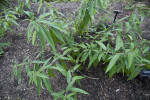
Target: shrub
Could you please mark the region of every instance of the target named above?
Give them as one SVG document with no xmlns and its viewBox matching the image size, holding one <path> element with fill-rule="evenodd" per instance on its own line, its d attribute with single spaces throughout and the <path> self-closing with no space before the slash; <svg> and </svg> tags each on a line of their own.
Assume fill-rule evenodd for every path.
<svg viewBox="0 0 150 100">
<path fill-rule="evenodd" d="M 82 0 L 78 15 L 75 20 L 68 24 L 66 20 L 62 20 L 62 17 L 57 17 L 63 15 L 55 9 L 51 7 L 51 5 L 47 3 L 49 12 L 43 12 L 38 18 L 34 17 L 34 13 L 29 11 L 24 11 L 29 17 L 30 24 L 28 25 L 27 34 L 28 42 L 32 42 L 33 45 L 40 44 L 41 52 L 43 52 L 46 48 L 46 43 L 48 43 L 50 48 L 51 48 L 51 52 L 54 56 L 44 60 L 39 59 L 34 61 L 26 60 L 20 64 L 15 63 L 14 67 L 13 65 L 15 75 L 18 76 L 19 82 L 21 84 L 21 76 L 22 66 L 26 67 L 26 72 L 30 78 L 29 83 L 34 83 L 37 87 L 40 96 L 41 85 L 44 83 L 48 91 L 53 95 L 55 99 L 61 98 L 70 100 L 74 100 L 73 95 L 76 95 L 77 92 L 85 94 L 89 94 L 86 92 L 78 88 L 74 88 L 73 84 L 74 84 L 76 80 L 79 84 L 79 79 L 84 78 L 76 75 L 75 70 L 79 70 L 86 62 L 89 62 L 87 68 L 93 67 L 93 65 L 97 68 L 98 63 L 102 62 L 107 65 L 105 69 L 106 74 L 108 71 L 111 78 L 115 73 L 122 73 L 127 75 L 129 81 L 135 77 L 139 74 L 141 70 L 145 68 L 149 68 L 150 63 L 149 52 L 149 41 L 142 38 L 142 30 L 140 26 L 146 16 L 144 12 L 138 9 L 134 9 L 131 15 L 123 18 L 114 23 L 112 19 L 108 18 L 101 20 L 101 25 L 96 29 L 92 28 L 94 19 L 96 14 L 99 14 L 99 9 L 102 11 L 100 11 L 104 16 L 108 16 L 109 13 L 104 12 L 103 4 L 101 0 Z M 52 89 L 49 81 L 49 77 L 55 77 L 53 70 L 57 70 L 64 75 L 68 84 L 65 91 L 63 89 L 60 93 L 55 93 Z M 69 61 L 75 65 L 74 67 L 67 67 L 66 61 Z M 62 53 L 58 53 L 56 47 L 59 44 L 62 51 Z M 106 25 L 106 20 L 110 20 L 111 25 Z M 38 12 L 40 11 L 41 4 L 39 7 Z M 71 23 L 72 28 L 68 28 Z M 54 62 L 59 61 L 59 64 Z M 139 12 L 139 14 L 136 13 Z"/>
</svg>

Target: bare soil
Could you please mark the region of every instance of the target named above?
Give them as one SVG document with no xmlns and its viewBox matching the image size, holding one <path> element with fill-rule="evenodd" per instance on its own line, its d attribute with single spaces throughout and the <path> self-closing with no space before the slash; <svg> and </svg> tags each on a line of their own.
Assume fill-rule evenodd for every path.
<svg viewBox="0 0 150 100">
<path fill-rule="evenodd" d="M 22 84 L 20 85 L 19 86 L 17 78 L 13 79 L 12 76 L 12 65 L 14 64 L 15 60 L 20 63 L 22 62 L 25 57 L 30 56 L 30 59 L 32 59 L 39 53 L 39 49 L 38 47 L 34 47 L 30 44 L 27 44 L 26 32 L 27 28 L 29 22 L 23 22 L 21 19 L 17 21 L 20 25 L 20 27 L 14 26 L 12 28 L 14 32 L 14 34 L 8 33 L 2 40 L 2 42 L 11 42 L 11 47 L 6 48 L 5 51 L 4 56 L 0 58 L 0 100 L 53 100 L 52 96 L 51 96 L 47 90 L 43 89 L 42 90 L 40 99 L 38 96 L 37 90 L 35 86 L 35 85 L 28 86 L 27 81 L 28 83 L 28 78 L 25 72 L 23 71 L 21 75 L 22 75 Z M 78 94 L 78 100 L 150 100 L 150 78 L 146 77 L 143 77 L 139 76 L 134 79 L 130 81 L 127 81 L 127 77 L 126 76 L 122 76 L 122 74 L 117 74 L 110 78 L 104 73 L 104 65 L 100 64 L 97 68 L 91 67 L 91 69 L 82 71 L 79 75 L 84 75 L 85 77 L 81 82 L 82 86 L 81 88 L 85 90 L 91 94 L 89 95 Z M 56 78 L 51 78 L 52 87 L 55 92 L 57 92 L 65 88 L 67 84 L 66 81 L 63 76 L 56 72 Z M 73 11 L 77 9 L 79 5 L 79 3 L 61 3 L 59 4 L 54 4 L 53 6 L 61 12 L 65 14 L 65 15 L 69 12 Z M 150 41 L 150 19 L 147 18 L 145 22 L 146 22 L 144 26 L 142 26 L 142 27 L 144 31 L 144 36 L 142 37 L 149 39 Z M 125 10 L 124 9 L 124 5 L 118 4 L 112 4 L 111 7 L 113 9 L 121 9 L 124 11 L 118 18 L 122 16 L 124 16 L 129 13 L 131 13 Z M 33 11 L 37 10 L 38 5 L 37 7 L 34 3 L 32 7 Z M 79 87 L 77 84 L 75 85 Z"/>
</svg>

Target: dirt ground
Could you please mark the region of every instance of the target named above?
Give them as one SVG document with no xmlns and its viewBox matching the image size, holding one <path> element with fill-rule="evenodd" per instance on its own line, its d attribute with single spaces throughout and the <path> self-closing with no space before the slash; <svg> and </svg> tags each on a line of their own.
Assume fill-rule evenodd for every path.
<svg viewBox="0 0 150 100">
<path fill-rule="evenodd" d="M 12 27 L 14 32 L 14 34 L 9 33 L 4 37 L 2 41 L 5 42 L 12 42 L 11 47 L 7 48 L 6 49 L 3 57 L 0 58 L 0 100 L 53 100 L 52 96 L 51 96 L 47 90 L 42 89 L 41 96 L 39 99 L 38 94 L 35 85 L 27 86 L 28 78 L 25 72 L 22 72 L 22 84 L 18 85 L 17 78 L 13 79 L 12 76 L 12 69 L 11 65 L 13 65 L 15 60 L 20 63 L 22 62 L 24 58 L 30 55 L 30 59 L 32 59 L 37 55 L 39 51 L 38 47 L 33 47 L 30 43 L 28 46 L 27 42 L 26 33 L 28 22 L 24 22 L 21 20 L 17 20 L 21 27 L 15 26 Z M 104 66 L 100 65 L 95 69 L 93 66 L 91 70 L 85 70 L 78 74 L 83 75 L 86 77 L 81 81 L 82 87 L 80 87 L 91 94 L 89 95 L 78 94 L 78 100 L 150 100 L 150 78 L 138 76 L 138 77 L 130 81 L 127 81 L 127 77 L 126 76 L 122 76 L 122 74 L 117 74 L 113 76 L 113 77 L 109 79 L 108 77 L 109 76 L 104 73 L 103 67 Z M 51 81 L 53 90 L 57 92 L 65 88 L 66 86 L 66 81 L 63 76 L 57 73 L 56 74 L 56 79 L 52 78 L 50 79 Z M 60 4 L 54 4 L 53 6 L 57 8 L 61 13 L 67 14 L 67 12 L 70 12 L 77 9 L 79 5 L 79 3 L 62 3 Z M 142 26 L 144 31 L 144 37 L 150 40 L 150 19 L 145 19 L 147 20 L 144 26 Z M 120 17 L 126 15 L 128 12 L 123 9 L 125 5 L 117 4 L 112 4 L 111 7 L 113 9 L 121 9 L 125 11 L 120 15 Z M 32 8 L 34 11 L 39 7 L 33 4 Z"/>
</svg>

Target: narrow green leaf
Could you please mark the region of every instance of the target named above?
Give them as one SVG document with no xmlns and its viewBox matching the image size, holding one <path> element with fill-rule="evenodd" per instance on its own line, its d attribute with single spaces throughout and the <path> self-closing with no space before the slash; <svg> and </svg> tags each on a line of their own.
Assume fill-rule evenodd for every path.
<svg viewBox="0 0 150 100">
<path fill-rule="evenodd" d="M 18 76 L 18 83 L 21 84 L 21 73 L 22 69 L 21 66 L 18 70 L 18 74 L 17 72 Z"/>
<path fill-rule="evenodd" d="M 44 49 L 45 47 L 46 49 L 46 46 L 45 39 L 43 35 L 40 31 L 40 25 L 36 24 L 38 23 L 33 22 L 33 26 L 34 26 L 37 32 L 37 35 Z"/>
<path fill-rule="evenodd" d="M 93 0 L 90 0 L 89 3 L 89 10 L 88 8 L 89 12 L 90 17 L 91 15 L 92 20 L 94 20 L 93 9 Z"/>
<path fill-rule="evenodd" d="M 50 78 L 45 75 L 47 74 L 40 73 L 39 73 L 36 75 L 42 78 Z"/>
<path fill-rule="evenodd" d="M 40 3 L 40 7 L 39 5 L 37 13 L 39 14 L 41 8 L 43 4 L 44 3 Z"/>
<path fill-rule="evenodd" d="M 67 98 L 69 100 L 76 100 L 74 99 L 69 98 L 75 94 L 75 92 L 73 92 L 68 94 L 64 97 Z"/>
<path fill-rule="evenodd" d="M 75 63 L 75 60 L 72 56 L 68 55 L 66 56 L 70 59 L 71 63 Z"/>
<path fill-rule="evenodd" d="M 65 91 L 63 90 L 61 92 L 55 93 L 51 93 L 51 95 L 55 96 L 53 97 L 58 97 L 58 98 L 54 100 L 57 100 L 59 98 L 63 98 L 64 96 Z"/>
<path fill-rule="evenodd" d="M 107 50 L 107 48 L 102 42 L 98 41 L 95 42 L 98 43 L 100 46 L 101 47 L 105 50 Z"/>
<path fill-rule="evenodd" d="M 74 71 L 78 69 L 80 67 L 80 63 L 79 65 L 76 65 L 73 69 Z"/>
<path fill-rule="evenodd" d="M 40 64 L 44 63 L 45 62 L 41 61 L 36 60 L 31 62 L 31 63 L 37 64 L 35 63 Z"/>
<path fill-rule="evenodd" d="M 24 11 L 33 21 L 34 18 L 34 13 L 29 11 Z"/>
<path fill-rule="evenodd" d="M 69 69 L 67 72 L 67 83 L 70 83 L 71 81 L 71 71 Z"/>
<path fill-rule="evenodd" d="M 42 33 L 45 37 L 47 40 L 53 51 L 56 51 L 55 45 L 52 37 L 48 30 L 43 26 L 41 26 L 40 29 Z"/>
<path fill-rule="evenodd" d="M 89 62 L 88 68 L 90 68 L 93 62 L 97 59 L 98 55 L 98 53 L 96 53 Z"/>
<path fill-rule="evenodd" d="M 63 28 L 61 24 L 55 23 L 50 21 L 44 20 L 38 20 L 38 22 L 42 23 L 49 26 L 54 28 L 57 29 L 62 32 L 67 33 L 65 29 Z"/>
<path fill-rule="evenodd" d="M 117 71 L 117 66 L 115 66 L 111 68 L 109 72 L 109 78 L 111 78 Z"/>
<path fill-rule="evenodd" d="M 68 85 L 66 89 L 66 93 L 67 92 L 72 88 L 74 83 L 75 83 L 76 79 L 77 80 L 85 78 L 81 76 L 74 76 L 72 79 L 72 80 Z"/>
<path fill-rule="evenodd" d="M 56 29 L 51 27 L 51 29 L 57 38 L 62 42 L 64 42 L 64 40 L 62 34 Z"/>
<path fill-rule="evenodd" d="M 43 78 L 43 81 L 47 89 L 50 93 L 54 93 L 53 92 L 50 81 L 48 80 L 50 79 Z"/>
<path fill-rule="evenodd" d="M 141 67 L 136 67 L 135 71 L 131 73 L 129 77 L 128 76 L 128 80 L 130 80 L 134 78 L 138 75 L 140 74 L 140 73 L 143 68 Z"/>
<path fill-rule="evenodd" d="M 59 59 L 59 61 L 60 61 L 63 68 L 67 71 L 67 67 L 66 63 L 63 59 Z"/>
<path fill-rule="evenodd" d="M 116 42 L 116 44 L 115 51 L 119 50 L 122 46 L 123 48 L 123 40 L 119 37 L 121 36 L 117 35 Z"/>
<path fill-rule="evenodd" d="M 149 46 L 148 46 L 143 50 L 142 54 L 144 54 L 150 50 Z"/>
<path fill-rule="evenodd" d="M 56 67 L 52 67 L 52 69 L 55 69 L 59 71 L 66 77 L 67 75 L 66 69 L 65 71 L 61 66 L 62 65 L 56 64 Z"/>
<path fill-rule="evenodd" d="M 70 91 L 70 89 L 74 86 L 72 85 L 76 82 L 75 81 L 74 79 L 73 81 L 71 81 L 68 85 L 66 89 L 66 92 Z"/>
<path fill-rule="evenodd" d="M 36 35 L 36 31 L 34 31 L 32 38 L 32 45 L 36 44 L 35 43 Z"/>
<path fill-rule="evenodd" d="M 116 54 L 111 60 L 112 61 L 110 61 L 105 73 L 107 73 L 116 63 L 120 56 L 120 54 Z"/>
<path fill-rule="evenodd" d="M 134 58 L 133 53 L 128 53 L 128 65 L 129 63 L 128 68 L 130 68 L 133 61 L 133 56 Z"/>
<path fill-rule="evenodd" d="M 41 91 L 42 79 L 40 77 L 37 77 L 37 87 L 39 98 L 40 96 Z"/>
<path fill-rule="evenodd" d="M 126 33 L 130 31 L 129 30 L 131 29 L 131 26 L 129 22 L 125 22 L 126 32 Z"/>
<path fill-rule="evenodd" d="M 78 92 L 84 94 L 89 94 L 89 93 L 81 89 L 77 88 L 71 88 L 71 91 L 76 92 Z"/>
<path fill-rule="evenodd" d="M 84 30 L 87 26 L 91 18 L 89 14 L 89 12 L 87 8 L 85 14 L 85 15 L 82 22 L 81 23 L 79 27 L 79 35 L 82 35 L 84 31 Z"/>
<path fill-rule="evenodd" d="M 42 19 L 50 15 L 50 13 L 45 13 L 41 15 L 37 18 Z"/>
<path fill-rule="evenodd" d="M 87 61 L 86 60 L 88 57 L 88 52 L 86 52 L 82 55 L 80 63 L 81 62 Z"/>
<path fill-rule="evenodd" d="M 82 76 L 75 76 L 71 79 L 74 81 L 85 78 Z"/>
<path fill-rule="evenodd" d="M 54 77 L 55 78 L 56 77 L 53 70 L 52 69 L 48 69 L 48 74 L 50 77 Z"/>
<path fill-rule="evenodd" d="M 102 56 L 105 54 L 101 53 L 98 58 L 99 63 L 100 62 L 102 57 Z"/>
<path fill-rule="evenodd" d="M 10 21 L 16 25 L 19 26 L 19 24 L 14 20 L 10 18 L 9 19 Z"/>
</svg>

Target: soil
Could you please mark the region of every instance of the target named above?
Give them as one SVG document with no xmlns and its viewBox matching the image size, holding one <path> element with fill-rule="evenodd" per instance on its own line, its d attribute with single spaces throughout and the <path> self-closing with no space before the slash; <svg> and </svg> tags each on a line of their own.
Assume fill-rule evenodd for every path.
<svg viewBox="0 0 150 100">
<path fill-rule="evenodd" d="M 28 83 L 27 83 L 29 79 L 24 71 L 23 70 L 21 75 L 22 79 L 22 84 L 20 85 L 19 86 L 17 78 L 13 78 L 13 72 L 12 65 L 14 64 L 15 60 L 19 63 L 20 63 L 24 60 L 23 59 L 29 56 L 31 60 L 32 59 L 39 53 L 39 47 L 34 47 L 30 44 L 31 43 L 27 44 L 26 32 L 29 22 L 23 22 L 21 19 L 17 22 L 21 25 L 19 26 L 13 26 L 12 28 L 14 32 L 14 34 L 8 33 L 0 42 L 11 42 L 11 47 L 9 47 L 5 48 L 5 52 L 3 56 L 3 57 L 0 58 L 0 100 L 53 100 L 53 98 L 46 89 L 42 89 L 40 99 L 38 96 L 37 90 L 35 85 L 28 86 Z M 91 67 L 91 69 L 82 71 L 81 73 L 79 72 L 80 75 L 84 75 L 86 77 L 81 81 L 82 87 L 80 87 L 91 94 L 89 95 L 78 94 L 78 100 L 150 100 L 150 78 L 146 77 L 143 77 L 139 76 L 130 81 L 127 81 L 127 77 L 126 76 L 122 76 L 122 74 L 117 74 L 115 75 L 111 78 L 109 78 L 107 74 L 104 73 L 104 67 L 101 63 L 97 68 Z M 51 78 L 50 80 L 52 85 L 53 91 L 58 92 L 66 87 L 67 83 L 63 76 L 56 72 L 55 71 L 56 77 L 57 78 Z M 78 8 L 79 4 L 80 3 L 62 3 L 58 4 L 53 4 L 53 6 L 61 12 L 66 15 L 69 12 L 74 11 Z M 143 38 L 146 38 L 150 40 L 150 19 L 147 18 L 145 22 L 146 22 L 144 26 L 142 26 L 143 30 L 144 30 L 144 34 Z M 113 9 L 121 9 L 124 11 L 118 18 L 122 16 L 124 16 L 129 13 L 131 13 L 125 10 L 124 9 L 124 5 L 114 4 L 112 4 L 111 7 Z M 34 4 L 32 4 L 32 8 L 34 12 L 36 10 L 38 6 Z M 76 86 L 78 87 L 77 83 Z"/>
</svg>

